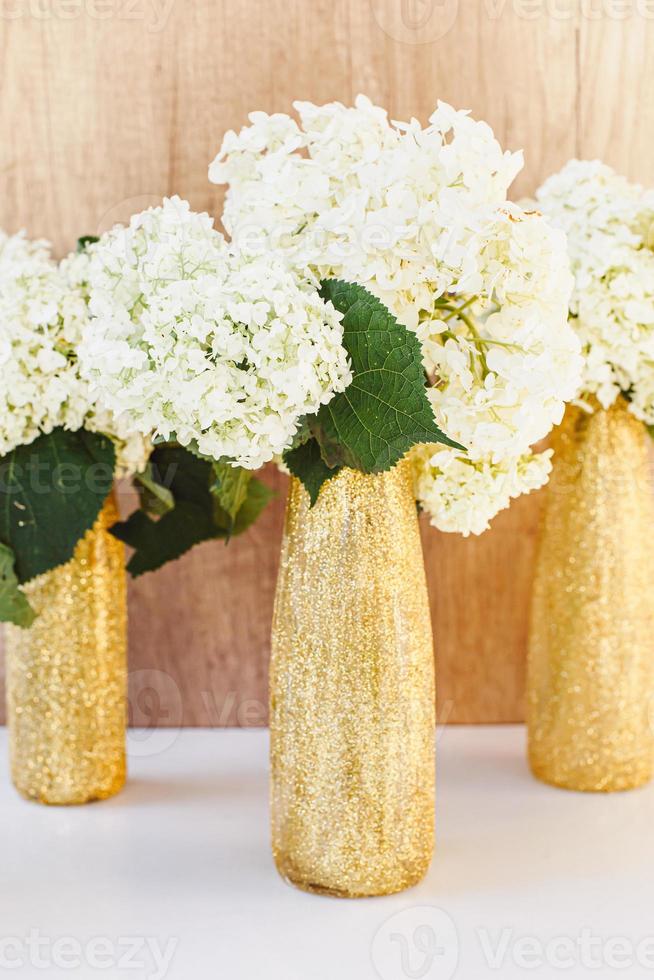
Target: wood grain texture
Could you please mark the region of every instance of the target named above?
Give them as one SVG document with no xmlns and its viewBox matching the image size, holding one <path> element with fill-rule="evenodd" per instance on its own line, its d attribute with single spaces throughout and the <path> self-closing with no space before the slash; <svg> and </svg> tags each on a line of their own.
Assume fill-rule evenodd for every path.
<svg viewBox="0 0 654 980">
<path fill-rule="evenodd" d="M 578 111 L 578 135 L 579 155 L 588 158 L 600 158 L 630 178 L 650 186 L 654 184 L 654 102 L 650 95 L 654 81 L 654 8 L 639 4 L 640 15 L 628 6 L 630 14 L 623 19 L 613 19 L 609 22 L 588 19 L 583 21 L 579 39 L 579 73 L 582 83 L 579 88 Z M 649 16 L 642 15 L 649 9 Z"/>
<path fill-rule="evenodd" d="M 601 155 L 633 177 L 654 180 L 654 156 L 651 152 L 654 105 L 645 97 L 654 69 L 654 25 L 642 16 L 583 18 L 575 0 L 541 4 L 516 0 L 332 0 L 131 0 L 44 0 L 38 19 L 27 1 L 15 0 L 12 18 L 0 12 L 0 175 L 0 224 L 11 232 L 25 226 L 30 235 L 50 237 L 61 255 L 81 233 L 95 233 L 174 192 L 189 198 L 193 207 L 219 213 L 221 192 L 207 182 L 206 171 L 226 129 L 244 124 L 249 109 L 288 111 L 293 99 L 350 101 L 361 90 L 388 107 L 394 116 L 427 118 L 439 97 L 488 121 L 506 147 L 525 149 L 526 164 L 513 192 L 519 198 L 572 155 Z M 131 718 L 138 724 L 184 725 L 265 724 L 268 638 L 283 512 L 284 479 L 270 469 L 264 478 L 278 486 L 280 496 L 249 535 L 228 546 L 206 543 L 170 567 L 130 584 Z M 481 539 L 466 539 L 422 529 L 436 636 L 441 718 L 454 722 L 513 721 L 521 719 L 526 623 L 539 511 L 539 495 L 517 501 Z"/>
</svg>

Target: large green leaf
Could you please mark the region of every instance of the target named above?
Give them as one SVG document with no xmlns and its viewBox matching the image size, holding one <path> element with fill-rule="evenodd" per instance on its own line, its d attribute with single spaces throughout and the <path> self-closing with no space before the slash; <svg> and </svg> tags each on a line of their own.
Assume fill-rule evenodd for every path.
<svg viewBox="0 0 654 980">
<path fill-rule="evenodd" d="M 155 448 L 150 459 L 148 481 L 165 487 L 174 504 L 156 521 L 142 510 L 136 512 L 126 521 L 113 525 L 112 533 L 135 550 L 127 568 L 134 577 L 153 570 L 179 557 L 199 542 L 214 539 L 225 539 L 243 532 L 257 517 L 272 495 L 271 491 L 256 479 L 248 478 L 245 496 L 241 495 L 240 505 L 235 508 L 233 495 L 224 498 L 231 506 L 234 516 L 221 506 L 213 463 L 180 446 L 164 445 Z"/>
<path fill-rule="evenodd" d="M 290 472 L 302 482 L 309 495 L 311 507 L 316 503 L 322 485 L 337 474 L 342 467 L 329 467 L 322 458 L 319 444 L 315 438 L 310 440 L 284 453 L 284 461 Z"/>
<path fill-rule="evenodd" d="M 350 356 L 353 378 L 346 390 L 338 394 L 309 421 L 310 428 L 320 447 L 322 460 L 330 467 L 344 465 L 369 473 L 380 472 L 391 468 L 416 443 L 441 443 L 461 449 L 460 445 L 448 438 L 436 424 L 426 391 L 420 343 L 416 335 L 398 322 L 384 305 L 360 285 L 334 280 L 324 280 L 321 286 L 321 295 L 343 313 L 343 344 Z"/>
<path fill-rule="evenodd" d="M 0 544 L 0 621 L 13 623 L 19 626 L 26 628 L 30 626 L 34 620 L 35 614 L 26 596 L 19 587 L 19 583 L 14 570 L 15 557 L 11 549 L 5 545 Z"/>
<path fill-rule="evenodd" d="M 149 571 L 154 571 L 170 561 L 178 558 L 195 545 L 216 536 L 212 518 L 202 507 L 189 501 L 176 502 L 175 508 L 155 521 L 140 509 L 131 515 L 128 520 L 114 525 L 111 530 L 116 537 L 135 549 L 135 553 L 131 558 L 127 567 L 130 573 L 135 577 Z"/>
<path fill-rule="evenodd" d="M 93 525 L 112 486 L 115 462 L 115 451 L 112 442 L 104 436 L 82 430 L 72 432 L 59 428 L 39 437 L 29 445 L 19 447 L 0 460 L 0 541 L 11 549 L 15 556 L 15 571 L 19 582 L 23 583 L 70 560 L 77 543 Z"/>
<path fill-rule="evenodd" d="M 149 462 L 146 480 L 151 487 L 154 483 L 166 491 L 172 504 L 157 521 L 142 510 L 137 511 L 125 521 L 115 524 L 110 531 L 116 536 L 136 551 L 127 566 L 131 574 L 135 576 L 157 569 L 167 562 L 179 557 L 196 544 L 214 536 L 215 530 L 212 513 L 212 499 L 209 489 L 212 471 L 211 463 L 201 459 L 179 446 L 163 445 L 154 449 Z M 148 507 L 154 491 L 150 490 L 146 503 Z"/>
</svg>

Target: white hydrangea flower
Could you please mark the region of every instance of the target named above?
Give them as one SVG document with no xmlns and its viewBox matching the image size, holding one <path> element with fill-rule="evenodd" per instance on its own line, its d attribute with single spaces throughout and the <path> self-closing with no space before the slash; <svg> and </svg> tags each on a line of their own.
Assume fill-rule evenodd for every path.
<svg viewBox="0 0 654 980">
<path fill-rule="evenodd" d="M 65 280 L 50 255 L 48 242 L 30 241 L 21 233 L 11 236 L 0 232 L 0 399 L 0 456 L 4 456 L 18 446 L 30 443 L 42 432 L 47 433 L 59 425 L 74 429 L 81 427 L 87 410 L 86 387 L 78 376 L 72 356 L 75 347 L 77 310 L 75 299 L 67 295 Z"/>
<path fill-rule="evenodd" d="M 247 258 L 228 246 L 208 215 L 192 213 L 187 202 L 174 198 L 133 217 L 128 228 L 117 226 L 89 249 L 91 319 L 78 352 L 82 370 L 104 406 L 143 434 L 195 445 L 204 455 L 225 459 L 256 469 L 289 446 L 304 415 L 313 413 L 350 382 L 351 374 L 342 339 L 341 317 L 330 303 L 323 302 L 313 284 L 307 283 L 277 257 Z"/>
<path fill-rule="evenodd" d="M 489 127 L 441 102 L 425 129 L 414 119 L 408 123 L 390 122 L 385 111 L 360 95 L 353 107 L 296 103 L 300 124 L 287 116 L 252 113 L 249 128 L 227 134 L 209 173 L 214 182 L 228 184 L 223 223 L 237 246 L 248 253 L 279 252 L 304 274 L 322 278 L 334 276 L 362 284 L 381 299 L 403 324 L 415 331 L 421 339 L 435 417 L 444 432 L 468 448 L 467 456 L 447 447 L 430 447 L 417 480 L 420 502 L 440 529 L 479 533 L 511 497 L 530 490 L 545 477 L 546 459 L 534 457 L 529 448 L 561 420 L 565 403 L 577 390 L 581 369 L 580 344 L 566 320 L 572 282 L 563 236 L 540 216 L 507 202 L 507 189 L 522 165 L 522 155 L 502 152 Z M 480 509 L 479 520 L 470 517 L 470 506 Z"/>
<path fill-rule="evenodd" d="M 71 256 L 59 265 L 51 258 L 49 244 L 44 241 L 30 241 L 21 233 L 12 236 L 0 231 L 0 456 L 4 456 L 20 445 L 26 445 L 57 427 L 75 430 L 84 427 L 93 431 L 101 431 L 116 439 L 120 470 L 124 471 L 141 464 L 147 456 L 147 448 L 140 437 L 136 437 L 105 414 L 99 417 L 87 382 L 80 377 L 77 360 L 77 349 L 89 314 L 82 282 L 86 256 Z M 123 448 L 130 450 L 122 456 Z"/>
<path fill-rule="evenodd" d="M 579 336 L 583 347 L 584 366 L 580 395 L 594 394 L 603 408 L 608 408 L 622 392 L 627 396 L 632 413 L 647 424 L 654 424 L 654 192 L 632 183 L 599 161 L 571 160 L 561 171 L 548 179 L 537 193 L 538 204 L 552 222 L 567 234 L 575 286 L 570 305 L 571 322 Z"/>
<path fill-rule="evenodd" d="M 100 404 L 96 391 L 92 390 L 87 378 L 80 379 L 85 386 L 89 407 L 83 426 L 90 431 L 103 433 L 114 441 L 116 452 L 116 475 L 120 478 L 144 471 L 152 449 L 151 440 L 133 427 L 127 416 L 113 413 Z M 75 307 L 75 316 L 70 315 L 70 322 L 76 324 L 75 349 L 78 358 L 81 342 L 90 323 L 89 300 L 89 280 L 90 255 L 86 250 L 80 253 L 73 252 L 60 263 L 60 272 L 66 283 L 65 303 Z M 62 313 L 66 317 L 66 305 Z M 76 366 L 79 372 L 79 359 Z"/>
<path fill-rule="evenodd" d="M 551 469 L 551 450 L 538 453 L 526 453 L 519 457 L 494 463 L 486 458 L 476 462 L 452 453 L 442 453 L 434 446 L 421 446 L 412 451 L 415 495 L 431 517 L 433 523 L 442 530 L 458 532 L 465 536 L 482 533 L 489 528 L 491 519 L 501 510 L 507 508 L 513 498 L 541 487 L 547 482 Z"/>
</svg>

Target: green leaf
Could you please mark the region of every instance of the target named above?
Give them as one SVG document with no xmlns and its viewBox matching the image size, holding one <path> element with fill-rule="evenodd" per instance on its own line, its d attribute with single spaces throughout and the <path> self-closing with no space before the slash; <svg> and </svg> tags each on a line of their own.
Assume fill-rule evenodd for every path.
<svg viewBox="0 0 654 980">
<path fill-rule="evenodd" d="M 228 535 L 233 536 L 243 533 L 253 524 L 276 493 L 256 477 L 251 477 L 247 490 L 247 494 L 237 513 L 236 517 L 229 527 Z M 214 508 L 214 518 L 218 526 L 227 528 L 227 522 L 232 519 L 218 506 Z"/>
<path fill-rule="evenodd" d="M 322 485 L 337 474 L 342 467 L 338 466 L 330 467 L 325 463 L 321 455 L 320 447 L 316 439 L 311 440 L 293 449 L 286 451 L 283 458 L 290 472 L 300 480 L 309 494 L 311 507 L 316 503 Z"/>
<path fill-rule="evenodd" d="M 199 459 L 212 464 L 216 461 L 212 457 L 200 452 L 198 444 L 196 440 L 190 440 L 183 445 L 184 449 Z M 181 445 L 178 440 L 176 433 L 171 433 L 166 437 L 155 436 L 153 440 L 154 445 L 158 447 L 172 447 L 177 448 Z"/>
<path fill-rule="evenodd" d="M 213 464 L 215 480 L 211 487 L 211 491 L 216 496 L 219 506 L 229 516 L 229 531 L 233 528 L 238 513 L 247 497 L 249 484 L 252 477 L 252 471 L 239 466 L 233 466 L 223 461 L 218 461 Z"/>
<path fill-rule="evenodd" d="M 0 460 L 0 541 L 10 548 L 15 556 L 15 570 L 19 582 L 23 583 L 72 559 L 76 544 L 93 525 L 112 487 L 116 453 L 112 442 L 104 436 L 82 430 L 72 432 L 59 428 L 39 437 L 29 445 L 17 448 Z"/>
<path fill-rule="evenodd" d="M 34 620 L 36 615 L 24 593 L 20 590 L 18 580 L 14 571 L 15 556 L 11 549 L 4 544 L 0 544 L 0 621 L 7 622 L 26 628 L 30 626 Z"/>
<path fill-rule="evenodd" d="M 85 251 L 88 245 L 92 244 L 100 240 L 98 237 L 99 236 L 87 235 L 78 238 L 76 247 L 76 251 L 80 253 Z"/>
<path fill-rule="evenodd" d="M 461 449 L 465 448 L 447 437 L 436 424 L 426 391 L 420 343 L 416 335 L 400 324 L 382 303 L 361 286 L 336 280 L 324 280 L 321 285 L 321 295 L 343 313 L 343 343 L 350 357 L 353 377 L 347 389 L 337 395 L 310 420 L 311 431 L 319 443 L 323 461 L 330 467 L 345 465 L 365 472 L 374 473 L 390 469 L 416 443 L 440 443 Z"/>
<path fill-rule="evenodd" d="M 213 520 L 201 506 L 190 501 L 176 501 L 175 508 L 156 521 L 140 510 L 131 515 L 127 521 L 118 523 L 112 527 L 111 533 L 126 544 L 135 549 L 135 553 L 130 560 L 127 567 L 132 576 L 137 577 L 143 573 L 156 570 L 169 561 L 177 559 L 195 545 L 216 536 Z"/>
<path fill-rule="evenodd" d="M 127 566 L 133 577 L 157 569 L 169 561 L 178 558 L 196 544 L 215 536 L 212 508 L 212 498 L 209 488 L 212 471 L 211 463 L 200 459 L 180 446 L 162 445 L 154 449 L 150 459 L 150 476 L 153 482 L 166 489 L 173 499 L 173 508 L 168 510 L 156 521 L 141 510 L 134 513 L 124 522 L 119 522 L 111 528 L 112 534 L 133 548 L 135 552 Z"/>
<path fill-rule="evenodd" d="M 135 475 L 134 479 L 142 508 L 146 513 L 161 516 L 174 508 L 175 504 L 174 498 L 170 489 L 156 480 L 153 474 L 152 465 L 150 461 L 144 471 Z"/>
<path fill-rule="evenodd" d="M 199 542 L 214 539 L 226 539 L 247 529 L 270 499 L 271 491 L 253 477 L 248 481 L 247 494 L 234 519 L 221 507 L 216 495 L 211 491 L 214 484 L 214 464 L 181 446 L 163 445 L 155 448 L 150 459 L 151 479 L 168 490 L 175 504 L 156 521 L 141 510 L 132 514 L 128 520 L 112 526 L 112 534 L 136 550 L 127 567 L 133 576 L 156 570 L 167 562 L 178 558 Z"/>
</svg>

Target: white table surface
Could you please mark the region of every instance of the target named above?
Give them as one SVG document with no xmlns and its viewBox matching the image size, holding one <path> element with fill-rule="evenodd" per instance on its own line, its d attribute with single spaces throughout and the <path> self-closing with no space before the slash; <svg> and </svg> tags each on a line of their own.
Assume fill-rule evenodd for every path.
<svg viewBox="0 0 654 980">
<path fill-rule="evenodd" d="M 130 781 L 123 793 L 110 801 L 77 808 L 48 808 L 21 800 L 9 784 L 6 766 L 6 732 L 0 731 L 0 976 L 153 980 L 401 980 L 477 980 L 481 978 L 654 977 L 654 788 L 605 796 L 575 794 L 547 787 L 531 779 L 523 759 L 524 730 L 520 727 L 449 727 L 439 734 L 437 852 L 429 874 L 421 886 L 394 897 L 352 901 L 306 895 L 284 884 L 275 872 L 268 848 L 267 732 L 260 730 L 188 730 L 130 734 Z"/>
</svg>

